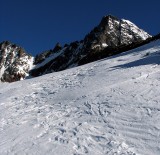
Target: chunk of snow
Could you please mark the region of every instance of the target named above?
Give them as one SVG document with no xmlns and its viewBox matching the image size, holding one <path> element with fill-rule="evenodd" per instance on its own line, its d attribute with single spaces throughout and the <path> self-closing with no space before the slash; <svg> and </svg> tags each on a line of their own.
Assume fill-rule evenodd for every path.
<svg viewBox="0 0 160 155">
<path fill-rule="evenodd" d="M 109 46 L 105 43 L 102 43 L 102 47 L 107 47 Z"/>
</svg>

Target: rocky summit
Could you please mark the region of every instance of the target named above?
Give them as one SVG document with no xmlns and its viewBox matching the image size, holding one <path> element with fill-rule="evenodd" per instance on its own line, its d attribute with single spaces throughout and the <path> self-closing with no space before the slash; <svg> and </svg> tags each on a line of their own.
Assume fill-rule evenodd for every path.
<svg viewBox="0 0 160 155">
<path fill-rule="evenodd" d="M 33 57 L 30 55 L 26 53 L 24 49 L 20 47 L 15 44 L 13 44 L 7 41 L 5 41 L 0 44 L 0 75 L 1 81 L 6 82 L 12 82 L 21 80 L 25 78 L 28 74 L 29 70 L 30 70 L 33 63 Z"/>
<path fill-rule="evenodd" d="M 16 45 L 6 41 L 0 44 L 0 73 L 1 81 L 10 82 L 17 81 L 25 78 L 29 74 L 34 77 L 49 73 L 63 70 L 84 64 L 103 58 L 109 56 L 116 54 L 117 50 L 121 52 L 127 51 L 130 44 L 133 49 L 135 44 L 140 43 L 147 40 L 151 38 L 151 35 L 136 26 L 136 25 L 129 21 L 124 19 L 119 19 L 111 15 L 103 17 L 99 25 L 94 28 L 90 33 L 85 36 L 83 40 L 73 42 L 69 44 L 62 46 L 58 42 L 54 48 L 55 49 L 47 50 L 38 55 L 34 58 L 30 55 L 26 53 L 24 49 Z M 35 67 L 30 67 L 33 65 Z M 123 48 L 126 47 L 126 49 Z"/>
<path fill-rule="evenodd" d="M 116 17 L 109 15 L 110 16 L 105 16 L 97 27 L 96 27 L 85 37 L 84 41 L 85 45 L 88 45 L 88 50 L 96 48 L 101 49 L 106 48 L 104 47 L 110 46 L 114 47 L 122 45 L 127 45 L 138 41 L 145 40 L 149 37 L 151 37 L 150 35 L 136 26 L 136 25 L 129 21 L 124 19 L 119 19 Z"/>
</svg>

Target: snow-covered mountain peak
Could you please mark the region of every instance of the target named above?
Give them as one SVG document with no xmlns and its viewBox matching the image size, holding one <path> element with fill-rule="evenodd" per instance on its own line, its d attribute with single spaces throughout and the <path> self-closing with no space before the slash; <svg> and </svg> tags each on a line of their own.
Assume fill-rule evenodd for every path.
<svg viewBox="0 0 160 155">
<path fill-rule="evenodd" d="M 102 53 L 103 50 L 107 49 L 108 55 L 113 55 L 110 50 L 112 48 L 119 48 L 120 46 L 124 46 L 136 43 L 141 42 L 151 37 L 151 36 L 144 31 L 139 28 L 131 22 L 119 19 L 118 18 L 111 15 L 110 15 L 103 17 L 99 25 L 94 28 L 90 33 L 88 33 L 82 41 L 76 41 L 62 48 L 61 46 L 57 53 L 53 52 L 54 48 L 53 50 L 46 51 L 41 54 L 37 55 L 35 60 L 35 65 L 37 65 L 31 72 L 32 77 L 33 76 L 38 76 L 43 74 L 62 70 L 90 62 L 91 62 L 91 55 L 97 53 L 98 53 L 94 59 L 95 60 L 102 57 L 100 56 L 105 54 Z"/>
<path fill-rule="evenodd" d="M 131 44 L 131 43 L 143 40 L 145 40 L 150 37 L 152 36 L 150 35 L 144 31 L 128 20 L 120 19 L 111 15 L 110 15 L 103 17 L 103 18 L 99 25 L 90 33 L 89 37 L 95 35 L 93 42 L 97 47 L 97 43 L 102 48 L 103 48 L 102 44 L 105 43 L 109 46 L 113 46 L 126 45 Z"/>
<path fill-rule="evenodd" d="M 10 82 L 19 80 L 24 79 L 29 72 L 31 76 L 38 76 L 44 74 L 63 70 L 77 66 L 81 65 L 109 56 L 117 54 L 113 52 L 118 50 L 122 47 L 127 46 L 132 44 L 132 48 L 134 47 L 133 43 L 134 44 L 140 43 L 149 38 L 151 38 L 151 36 L 131 22 L 127 20 L 122 19 L 122 20 L 110 15 L 103 17 L 99 25 L 95 27 L 92 31 L 85 36 L 83 40 L 70 43 L 69 46 L 67 43 L 63 48 L 58 42 L 53 49 L 47 50 L 37 55 L 34 60 L 34 68 L 30 69 L 33 63 L 33 58 L 29 55 L 20 47 L 14 44 L 8 42 L 4 42 L 1 44 L 0 53 L 1 60 L 0 77 L 2 81 Z M 128 47 L 124 51 L 120 50 L 122 52 L 127 51 Z"/>
<path fill-rule="evenodd" d="M 110 27 L 110 29 L 111 29 L 117 26 L 121 30 L 122 28 L 125 29 L 132 31 L 139 37 L 140 37 L 144 40 L 145 40 L 150 37 L 152 36 L 148 34 L 148 33 L 141 29 L 136 25 L 130 21 L 125 19 L 119 19 L 116 17 L 112 15 L 107 15 L 109 16 L 104 16 L 100 24 L 101 25 Z"/>
<path fill-rule="evenodd" d="M 111 15 L 107 15 L 103 17 L 100 23 L 100 25 L 104 25 L 105 26 L 111 21 L 119 21 L 119 19 L 115 16 Z"/>
<path fill-rule="evenodd" d="M 18 81 L 24 79 L 28 74 L 28 73 L 32 66 L 33 62 L 33 57 L 26 53 L 24 49 L 20 47 L 15 44 L 13 44 L 8 41 L 5 41 L 0 44 L 0 75 L 1 81 L 10 82 Z"/>
</svg>

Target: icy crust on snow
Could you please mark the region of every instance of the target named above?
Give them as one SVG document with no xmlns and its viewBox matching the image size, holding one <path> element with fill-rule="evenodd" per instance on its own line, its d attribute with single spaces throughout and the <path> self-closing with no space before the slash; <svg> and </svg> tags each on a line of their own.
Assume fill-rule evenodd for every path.
<svg viewBox="0 0 160 155">
<path fill-rule="evenodd" d="M 28 154 L 41 155 L 83 155 L 81 154 L 95 155 L 159 155 L 160 145 L 160 124 L 159 120 L 160 116 L 160 68 L 159 64 L 160 54 L 160 41 L 157 41 L 131 51 L 112 57 L 82 66 L 57 73 L 48 74 L 37 78 L 22 81 L 9 84 L 5 83 L 1 83 L 0 90 L 0 154 L 5 155 L 11 154 L 22 155 Z"/>
</svg>

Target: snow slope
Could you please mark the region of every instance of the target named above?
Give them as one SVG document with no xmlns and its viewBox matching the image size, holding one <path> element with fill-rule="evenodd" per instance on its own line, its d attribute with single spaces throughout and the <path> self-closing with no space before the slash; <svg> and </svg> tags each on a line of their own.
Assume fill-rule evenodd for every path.
<svg viewBox="0 0 160 155">
<path fill-rule="evenodd" d="M 9 84 L 5 83 L 0 83 L 0 155 L 23 155 L 27 154 L 32 155 L 81 155 L 85 154 L 92 155 L 160 155 L 160 124 L 159 120 L 160 116 L 160 68 L 159 64 L 160 60 L 160 41 L 156 41 L 134 50 L 112 57 L 82 66 L 60 72 L 49 74 L 36 78 L 17 82 Z"/>
</svg>

